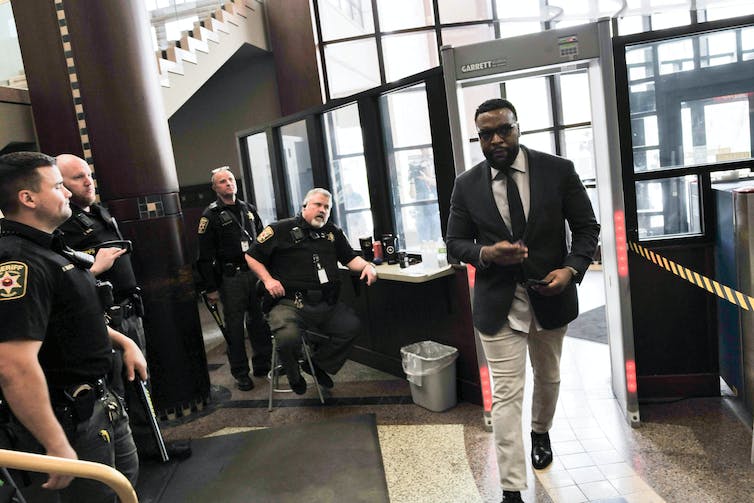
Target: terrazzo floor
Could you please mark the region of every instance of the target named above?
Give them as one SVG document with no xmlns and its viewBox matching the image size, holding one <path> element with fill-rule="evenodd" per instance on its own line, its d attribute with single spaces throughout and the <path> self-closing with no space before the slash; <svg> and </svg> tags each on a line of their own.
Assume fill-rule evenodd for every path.
<svg viewBox="0 0 754 503">
<path fill-rule="evenodd" d="M 611 392 L 608 345 L 567 337 L 563 349 L 561 395 L 551 435 L 556 460 L 546 471 L 528 470 L 528 490 L 522 494 L 526 503 L 565 503 L 589 501 L 646 503 L 661 502 L 754 502 L 754 466 L 750 463 L 752 433 L 735 412 L 737 404 L 727 397 L 695 399 L 641 405 L 641 425 L 637 428 L 628 427 Z M 208 357 L 214 405 L 204 411 L 163 425 L 164 434 L 169 440 L 321 420 L 345 415 L 375 413 L 391 502 L 398 503 L 444 503 L 499 502 L 501 498 L 492 434 L 484 429 L 481 407 L 463 402 L 443 413 L 431 412 L 412 403 L 408 382 L 351 361 L 334 378 L 336 386 L 326 394 L 327 405 L 321 406 L 312 385 L 303 397 L 277 392 L 274 411 L 267 412 L 268 382 L 254 377 L 255 389 L 244 393 L 236 389 L 228 370 L 222 339 L 204 307 L 200 306 Z M 580 296 L 583 311 L 600 305 L 601 272 L 589 271 Z M 531 389 L 527 385 L 524 412 L 530 409 Z M 528 426 L 523 427 L 528 450 Z"/>
</svg>

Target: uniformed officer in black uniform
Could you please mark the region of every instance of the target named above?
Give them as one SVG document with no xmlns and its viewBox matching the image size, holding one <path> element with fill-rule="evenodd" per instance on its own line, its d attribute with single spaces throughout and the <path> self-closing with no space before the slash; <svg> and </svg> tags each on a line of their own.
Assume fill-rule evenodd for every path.
<svg viewBox="0 0 754 503">
<path fill-rule="evenodd" d="M 87 269 L 92 259 L 66 247 L 55 229 L 71 215 L 68 200 L 71 194 L 63 185 L 62 178 L 53 158 L 39 153 L 21 152 L 0 156 L 0 209 L 6 217 L 0 221 L 0 319 L 4 322 L 0 337 L 0 385 L 9 409 L 0 428 L 0 445 L 18 450 L 39 452 L 66 458 L 95 461 L 116 467 L 134 484 L 138 474 L 138 460 L 123 403 L 108 387 L 107 377 L 111 368 L 113 344 L 121 348 L 128 379 L 147 379 L 146 362 L 136 342 L 106 326 L 93 275 Z M 62 501 L 115 503 L 116 496 L 107 486 L 96 481 L 51 474 L 43 488 L 59 489 Z"/>
<path fill-rule="evenodd" d="M 270 297 L 278 300 L 269 313 L 269 324 L 277 342 L 280 358 L 292 388 L 298 395 L 306 392 L 306 383 L 299 372 L 298 353 L 300 346 L 300 332 L 302 327 L 316 330 L 329 338 L 326 342 L 313 341 L 313 370 L 320 384 L 329 389 L 334 385 L 329 374 L 336 374 L 346 361 L 348 352 L 358 334 L 360 322 L 353 309 L 338 301 L 340 287 L 338 261 L 356 273 L 370 285 L 378 278 L 374 266 L 356 254 L 341 229 L 329 221 L 332 197 L 328 190 L 316 188 L 309 191 L 304 199 L 302 213 L 293 218 L 285 219 L 268 226 L 258 235 L 253 247 L 247 252 L 246 262 L 263 283 Z"/>
<path fill-rule="evenodd" d="M 256 279 L 250 271 L 243 257 L 263 226 L 255 207 L 237 198 L 237 188 L 235 178 L 228 166 L 211 170 L 211 183 L 218 199 L 206 208 L 200 220 L 198 230 L 199 249 L 198 268 L 203 280 L 209 302 L 222 301 L 228 344 L 227 352 L 232 374 L 240 390 L 245 391 L 253 388 L 244 340 L 244 319 L 251 344 L 253 373 L 257 377 L 266 376 L 269 370 L 271 355 L 271 336 L 261 311 L 256 293 Z"/>
<path fill-rule="evenodd" d="M 130 257 L 116 220 L 111 216 L 106 208 L 95 202 L 96 198 L 95 187 L 91 169 L 85 160 L 71 154 L 60 154 L 55 160 L 63 178 L 64 185 L 72 194 L 70 199 L 71 217 L 59 227 L 66 245 L 95 257 L 94 263 L 90 270 L 98 280 L 111 282 L 113 289 L 113 306 L 107 306 L 109 326 L 133 339 L 146 355 L 146 342 L 142 319 L 144 315 L 143 305 Z M 160 458 L 157 442 L 150 425 L 149 412 L 136 393 L 135 387 L 116 382 L 116 391 L 125 394 L 133 436 L 141 459 Z M 165 446 L 170 458 L 187 458 L 191 452 L 189 442 L 170 442 Z M 114 246 L 102 246 L 111 242 Z"/>
</svg>

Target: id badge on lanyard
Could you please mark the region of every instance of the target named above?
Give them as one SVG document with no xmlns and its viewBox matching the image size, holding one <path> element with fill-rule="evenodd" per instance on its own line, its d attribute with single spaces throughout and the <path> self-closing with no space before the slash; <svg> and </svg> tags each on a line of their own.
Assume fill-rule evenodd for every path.
<svg viewBox="0 0 754 503">
<path fill-rule="evenodd" d="M 317 271 L 318 279 L 320 284 L 325 284 L 329 282 L 329 280 L 325 269 L 321 266 L 319 255 L 315 253 L 313 256 L 313 260 L 315 267 Z"/>
<path fill-rule="evenodd" d="M 241 242 L 241 249 L 244 253 L 249 250 L 249 241 L 245 239 L 242 239 Z"/>
</svg>

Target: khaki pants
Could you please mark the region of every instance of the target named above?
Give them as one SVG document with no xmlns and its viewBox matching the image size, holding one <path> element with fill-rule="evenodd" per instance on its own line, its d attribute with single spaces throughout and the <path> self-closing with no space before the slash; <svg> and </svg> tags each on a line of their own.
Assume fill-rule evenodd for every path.
<svg viewBox="0 0 754 503">
<path fill-rule="evenodd" d="M 479 333 L 493 383 L 492 419 L 498 465 L 502 490 L 521 491 L 527 489 L 526 464 L 522 431 L 522 409 L 527 347 L 533 370 L 534 382 L 531 429 L 539 433 L 548 432 L 551 426 L 559 393 L 560 377 L 560 359 L 563 339 L 567 326 L 552 330 L 537 331 L 533 321 L 529 333 L 513 330 L 506 323 L 498 333 L 489 335 Z"/>
</svg>

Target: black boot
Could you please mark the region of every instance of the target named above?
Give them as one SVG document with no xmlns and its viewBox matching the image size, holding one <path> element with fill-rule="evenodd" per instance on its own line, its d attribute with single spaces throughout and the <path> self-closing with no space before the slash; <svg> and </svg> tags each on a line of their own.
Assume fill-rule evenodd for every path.
<svg viewBox="0 0 754 503">
<path fill-rule="evenodd" d="M 239 390 L 244 391 L 248 391 L 254 388 L 253 382 L 248 375 L 241 375 L 236 377 L 236 385 Z"/>
<path fill-rule="evenodd" d="M 331 377 L 323 370 L 316 365 L 317 364 L 312 363 L 314 370 L 314 375 L 316 376 L 318 384 L 323 387 L 327 389 L 331 389 L 334 387 L 334 383 Z M 312 376 L 312 372 L 309 368 L 308 363 L 305 362 L 302 366 L 302 370 Z"/>
<path fill-rule="evenodd" d="M 298 395 L 302 395 L 306 392 L 307 384 L 300 371 L 297 364 L 294 369 L 290 370 L 286 369 L 286 372 L 291 389 Z"/>
</svg>

